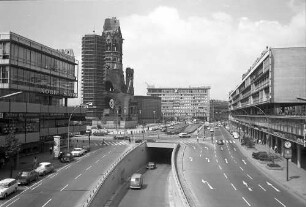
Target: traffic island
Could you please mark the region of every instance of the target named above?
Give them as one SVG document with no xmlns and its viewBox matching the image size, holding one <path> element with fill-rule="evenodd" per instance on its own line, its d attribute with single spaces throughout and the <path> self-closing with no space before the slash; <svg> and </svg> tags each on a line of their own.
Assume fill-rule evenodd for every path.
<svg viewBox="0 0 306 207">
<path fill-rule="evenodd" d="M 274 170 L 283 170 L 284 168 L 278 164 L 274 163 L 268 163 L 266 166 L 267 169 Z"/>
</svg>

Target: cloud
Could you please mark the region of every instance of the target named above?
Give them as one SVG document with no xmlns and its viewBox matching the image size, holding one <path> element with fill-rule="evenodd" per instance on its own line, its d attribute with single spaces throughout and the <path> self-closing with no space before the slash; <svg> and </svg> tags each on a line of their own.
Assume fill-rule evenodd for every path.
<svg viewBox="0 0 306 207">
<path fill-rule="evenodd" d="M 132 15 L 121 19 L 121 27 L 124 39 L 124 65 L 135 69 L 135 93 L 138 95 L 145 95 L 146 91 L 146 87 L 145 82 L 153 84 L 157 87 L 183 87 L 209 85 L 212 87 L 211 94 L 211 98 L 227 99 L 228 92 L 233 89 L 240 83 L 242 74 L 245 73 L 266 46 L 279 47 L 305 46 L 305 10 L 299 11 L 291 20 L 290 24 L 284 25 L 276 21 L 270 21 L 264 20 L 256 21 L 252 21 L 246 17 L 234 20 L 229 14 L 222 12 L 218 12 L 206 17 L 192 16 L 185 18 L 180 17 L 178 10 L 165 6 L 157 8 L 146 16 L 142 15 Z"/>
</svg>

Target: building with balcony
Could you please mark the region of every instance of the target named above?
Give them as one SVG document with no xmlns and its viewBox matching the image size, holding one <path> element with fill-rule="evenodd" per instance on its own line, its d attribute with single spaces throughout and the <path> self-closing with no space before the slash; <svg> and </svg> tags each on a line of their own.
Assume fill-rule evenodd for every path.
<svg viewBox="0 0 306 207">
<path fill-rule="evenodd" d="M 306 156 L 305 139 L 306 117 L 306 47 L 293 47 L 291 48 L 266 48 L 242 77 L 242 81 L 229 95 L 230 122 L 234 129 L 250 136 L 256 141 L 266 144 L 272 149 L 277 148 L 278 153 L 284 154 L 284 142 L 288 141 L 292 143 L 292 161 L 300 167 L 306 168 Z"/>
<path fill-rule="evenodd" d="M 148 86 L 147 91 L 147 96 L 160 97 L 161 99 L 161 111 L 163 118 L 167 121 L 174 120 L 178 121 L 196 119 L 203 120 L 209 120 L 210 114 L 210 106 L 209 108 L 210 100 L 210 87 L 208 86 L 197 87 L 179 88 L 157 88 Z"/>
<path fill-rule="evenodd" d="M 0 145 L 3 149 L 6 143 L 6 139 L 10 133 L 13 133 L 21 145 L 20 154 L 29 154 L 47 150 L 53 145 L 53 136 L 57 135 L 61 136 L 62 145 L 67 144 L 67 127 L 70 114 L 73 113 L 70 125 L 70 133 L 80 133 L 86 131 L 86 126 L 81 123 L 85 120 L 85 109 L 72 107 L 68 107 L 68 98 L 77 98 L 77 64 L 72 50 L 56 50 L 12 32 L 7 33 L 0 33 Z"/>
</svg>

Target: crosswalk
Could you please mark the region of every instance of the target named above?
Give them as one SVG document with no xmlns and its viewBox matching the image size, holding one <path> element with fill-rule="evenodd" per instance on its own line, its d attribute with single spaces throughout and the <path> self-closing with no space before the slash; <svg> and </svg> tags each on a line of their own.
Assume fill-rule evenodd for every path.
<svg viewBox="0 0 306 207">
<path fill-rule="evenodd" d="M 130 143 L 127 141 L 104 141 L 104 145 L 107 146 L 114 145 L 112 146 L 117 145 L 127 145 Z M 103 144 L 103 142 L 98 142 L 100 143 L 94 143 L 95 146 L 102 146 Z"/>
</svg>

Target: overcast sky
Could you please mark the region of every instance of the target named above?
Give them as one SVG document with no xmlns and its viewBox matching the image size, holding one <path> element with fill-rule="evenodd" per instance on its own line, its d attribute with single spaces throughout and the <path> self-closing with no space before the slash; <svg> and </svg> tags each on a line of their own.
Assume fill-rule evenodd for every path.
<svg viewBox="0 0 306 207">
<path fill-rule="evenodd" d="M 266 46 L 273 47 L 306 47 L 305 0 L 64 0 L 43 0 L 41 1 L 16 1 L 0 2 L 0 32 L 12 31 L 53 48 L 72 48 L 77 59 L 81 60 L 81 38 L 86 34 L 91 34 L 95 30 L 96 34 L 102 34 L 104 18 L 113 17 L 119 19 L 124 40 L 123 49 L 123 67 L 132 67 L 135 71 L 134 87 L 136 95 L 146 95 L 146 83 L 160 87 L 211 86 L 211 98 L 216 99 L 227 100 L 229 91 L 233 90 L 241 81 L 242 74 L 246 72 Z M 73 102 L 78 104 L 78 99 Z"/>
</svg>

